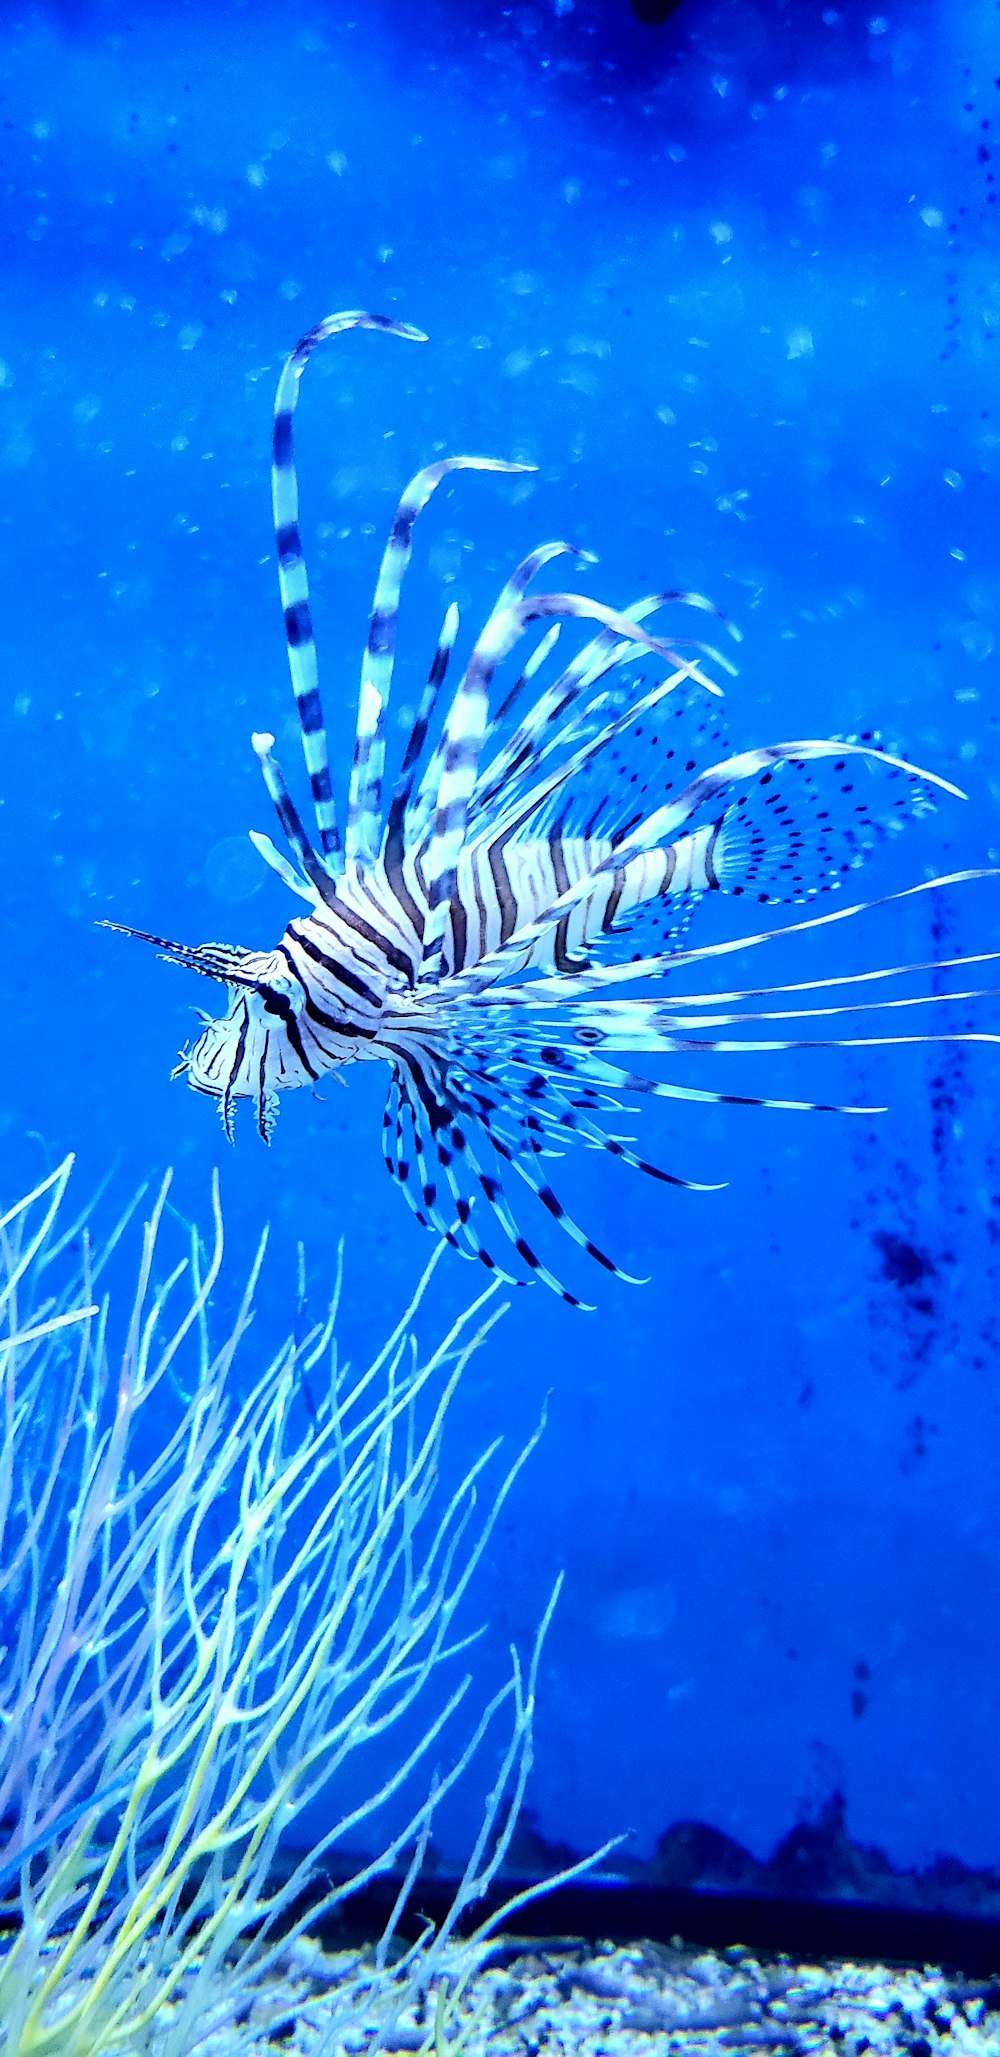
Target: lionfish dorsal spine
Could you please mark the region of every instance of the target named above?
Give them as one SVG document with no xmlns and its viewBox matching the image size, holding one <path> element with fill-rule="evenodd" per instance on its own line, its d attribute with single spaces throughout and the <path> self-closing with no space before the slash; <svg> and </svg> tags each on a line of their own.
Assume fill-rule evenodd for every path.
<svg viewBox="0 0 1000 2057">
<path fill-rule="evenodd" d="M 460 614 L 457 603 L 451 602 L 447 608 L 430 667 L 426 684 L 405 745 L 399 774 L 393 793 L 386 824 L 386 837 L 392 836 L 394 824 L 401 829 L 409 810 L 418 767 L 422 756 L 440 692 L 446 677 L 459 626 Z"/>
<path fill-rule="evenodd" d="M 500 746 L 477 785 L 469 820 L 487 812 L 497 797 L 508 788 L 511 778 L 533 771 L 542 753 L 543 738 L 550 748 L 556 747 L 561 730 L 557 727 L 585 691 L 606 674 L 643 656 L 642 646 L 623 640 L 607 628 L 601 628 L 546 688 L 507 741 Z M 558 619 L 551 624 L 493 719 L 497 726 L 550 651 L 562 626 Z M 672 592 L 646 595 L 624 610 L 630 621 L 641 623 L 675 596 Z"/>
<path fill-rule="evenodd" d="M 299 526 L 299 501 L 293 442 L 293 422 L 301 376 L 316 345 L 330 336 L 357 327 L 380 329 L 409 340 L 426 341 L 423 331 L 389 318 L 354 309 L 325 318 L 301 339 L 285 362 L 278 382 L 272 426 L 272 506 L 288 660 L 321 851 L 331 877 L 343 870 L 343 849 L 332 786 L 306 568 Z"/>
<path fill-rule="evenodd" d="M 350 779 L 345 846 L 347 859 L 370 865 L 377 860 L 382 831 L 382 795 L 386 742 L 386 713 L 392 682 L 402 581 L 411 557 L 414 523 L 443 479 L 454 471 L 470 470 L 506 473 L 528 470 L 532 467 L 481 457 L 461 455 L 445 458 L 421 469 L 411 480 L 400 497 L 381 561 L 363 659 L 356 732 Z"/>
<path fill-rule="evenodd" d="M 381 854 L 387 883 L 418 941 L 423 937 L 427 909 L 415 898 L 411 889 L 408 838 L 411 800 L 418 769 L 430 726 L 447 672 L 459 624 L 459 610 L 455 603 L 449 604 L 435 649 L 427 680 L 405 747 L 399 776 L 389 806 Z"/>
</svg>

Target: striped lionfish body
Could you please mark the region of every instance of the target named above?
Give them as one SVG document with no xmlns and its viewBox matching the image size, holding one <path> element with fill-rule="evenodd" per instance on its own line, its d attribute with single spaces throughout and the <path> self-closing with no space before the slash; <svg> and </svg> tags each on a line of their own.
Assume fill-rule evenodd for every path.
<svg viewBox="0 0 1000 2057">
<path fill-rule="evenodd" d="M 394 783 L 386 780 L 387 717 L 400 595 L 416 518 L 444 477 L 464 469 L 517 473 L 532 467 L 468 456 L 441 460 L 419 472 L 402 495 L 381 563 L 363 665 L 344 831 L 333 798 L 298 509 L 292 428 L 300 376 L 320 340 L 356 326 L 423 341 L 422 332 L 387 318 L 354 311 L 329 317 L 301 340 L 281 371 L 274 416 L 272 482 L 281 600 L 316 833 L 307 834 L 266 733 L 252 741 L 291 856 L 254 831 L 254 846 L 305 906 L 272 951 L 176 944 L 132 929 L 169 958 L 227 986 L 228 1006 L 182 1055 L 176 1071 L 217 1102 L 230 1140 L 237 1101 L 250 1101 L 261 1137 L 270 1139 L 282 1089 L 310 1085 L 355 1059 L 380 1059 L 392 1072 L 383 1131 L 385 1163 L 423 1223 L 496 1272 L 502 1269 L 490 1245 L 498 1231 L 518 1256 L 514 1272 L 540 1278 L 578 1306 L 524 1236 L 511 1196 L 526 1187 L 567 1234 L 608 1270 L 627 1276 L 573 1221 L 550 1185 L 545 1163 L 576 1139 L 676 1187 L 693 1184 L 642 1159 L 609 1123 L 632 1094 L 775 1107 L 816 1105 L 703 1091 L 634 1070 L 635 1056 L 928 1039 L 883 1033 L 832 1037 L 815 1034 L 816 1018 L 863 1011 L 894 971 L 859 974 L 854 999 L 804 1000 L 825 982 L 669 998 L 650 996 L 662 976 L 790 932 L 787 926 L 693 949 L 684 940 L 693 909 L 712 892 L 792 904 L 829 890 L 949 783 L 880 748 L 875 739 L 787 741 L 731 754 L 722 731 L 714 669 L 733 670 L 717 648 L 645 626 L 670 605 L 725 619 L 698 594 L 661 591 L 620 612 L 576 593 L 538 591 L 536 577 L 559 556 L 586 556 L 563 542 L 540 546 L 508 578 L 452 689 L 445 691 L 459 614 L 450 606 Z M 565 617 L 594 624 L 589 641 L 560 669 L 551 659 Z M 499 706 L 492 699 L 497 671 L 531 629 L 539 636 Z M 792 924 L 806 930 L 861 911 L 856 904 Z"/>
</svg>

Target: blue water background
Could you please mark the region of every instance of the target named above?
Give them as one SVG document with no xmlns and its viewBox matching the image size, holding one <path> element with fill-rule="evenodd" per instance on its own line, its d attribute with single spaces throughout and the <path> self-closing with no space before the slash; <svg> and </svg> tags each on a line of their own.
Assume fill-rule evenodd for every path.
<svg viewBox="0 0 1000 2057">
<path fill-rule="evenodd" d="M 364 304 L 424 326 L 428 347 L 353 334 L 313 360 L 298 416 L 303 513 L 334 759 L 343 776 L 377 556 L 400 488 L 422 461 L 463 449 L 536 462 L 531 481 L 460 477 L 423 517 L 405 597 L 396 694 L 411 709 L 448 599 L 474 629 L 512 565 L 538 540 L 563 535 L 600 553 L 588 589 L 617 605 L 675 581 L 711 593 L 745 633 L 729 709 L 734 745 L 879 726 L 968 791 L 870 868 L 873 891 L 998 857 L 997 282 L 992 140 L 1000 113 L 1000 14 L 985 0 L 852 7 L 692 4 L 657 32 L 609 0 L 516 5 L 101 6 L 6 9 L 0 35 L 4 283 L 0 323 L 5 665 L 0 693 L 3 1005 L 0 1122 L 6 1195 L 72 1147 L 82 1190 L 115 1162 L 120 1193 L 173 1161 L 177 1206 L 206 1220 L 209 1173 L 219 1163 L 235 1269 L 268 1219 L 274 1231 L 255 1348 L 290 1326 L 298 1237 L 317 1308 L 347 1234 L 346 1349 L 373 1350 L 428 1253 L 380 1164 L 381 1070 L 285 1102 L 269 1152 L 244 1118 L 230 1153 L 213 1109 L 167 1075 L 209 991 L 92 923 L 109 916 L 180 938 L 270 945 L 294 909 L 244 838 L 272 825 L 248 737 L 268 727 L 299 774 L 272 557 L 267 461 L 272 390 L 283 353 L 317 317 Z M 791 1823 L 843 1789 L 851 1833 L 910 1866 L 945 1850 L 974 1865 L 1000 1861 L 997 1751 L 997 1062 L 989 1048 L 685 1060 L 685 1082 L 891 1104 L 876 1120 L 688 1109 L 642 1111 L 641 1146 L 684 1175 L 729 1181 L 718 1195 L 678 1195 L 588 1156 L 560 1180 L 597 1239 L 651 1284 L 633 1289 L 567 1264 L 598 1310 L 575 1316 L 540 1289 L 519 1293 L 455 1403 L 453 1461 L 499 1430 L 515 1448 L 551 1393 L 550 1423 L 479 1580 L 484 1687 L 528 1636 L 559 1565 L 567 1581 L 543 1670 L 532 1806 L 541 1833 L 581 1849 L 623 1828 L 641 1858 L 675 1819 L 706 1820 L 763 1855 Z M 793 978 L 997 945 L 998 880 L 750 958 L 746 977 Z M 442 1324 L 484 1280 L 449 1258 L 435 1291 Z M 996 1001 L 951 1017 L 1000 1021 Z"/>
</svg>

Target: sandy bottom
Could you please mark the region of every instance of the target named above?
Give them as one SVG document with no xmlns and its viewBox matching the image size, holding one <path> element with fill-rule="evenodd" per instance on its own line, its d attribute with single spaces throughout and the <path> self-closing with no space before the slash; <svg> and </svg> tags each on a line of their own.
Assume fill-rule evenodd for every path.
<svg viewBox="0 0 1000 2057">
<path fill-rule="evenodd" d="M 501 1937 L 464 1994 L 414 2008 L 380 2044 L 387 2050 L 470 2053 L 535 2057 L 538 2052 L 593 2052 L 595 2057 L 650 2057 L 657 2048 L 685 2052 L 786 2050 L 843 2054 L 908 2052 L 910 2057 L 989 2052 L 1000 2057 L 1000 1981 L 968 1980 L 933 1967 L 894 1967 L 863 1962 L 765 1959 L 739 1947 L 717 1952 L 651 1943 L 593 1947 L 564 1937 L 542 1944 Z M 345 1985 L 357 1985 L 364 1959 L 357 1952 L 330 1954 L 307 1942 L 296 1949 L 278 1989 L 261 1998 L 255 2027 L 264 2028 L 263 2010 L 274 2010 L 265 2028 L 274 2050 L 307 2053 L 371 2050 L 371 2027 L 330 2040 L 329 2027 Z"/>
</svg>

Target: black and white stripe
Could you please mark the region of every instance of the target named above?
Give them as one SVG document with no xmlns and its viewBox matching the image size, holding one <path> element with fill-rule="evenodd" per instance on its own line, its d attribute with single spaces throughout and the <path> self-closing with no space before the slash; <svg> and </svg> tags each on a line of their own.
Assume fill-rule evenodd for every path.
<svg viewBox="0 0 1000 2057">
<path fill-rule="evenodd" d="M 725 618 L 699 593 L 665 590 L 620 611 L 574 592 L 537 592 L 533 582 L 559 556 L 594 561 L 562 541 L 534 549 L 506 580 L 449 694 L 445 689 L 459 624 L 451 605 L 384 805 L 400 597 L 418 515 L 453 471 L 527 472 L 524 463 L 467 456 L 441 459 L 417 472 L 401 497 L 382 557 L 363 662 L 343 840 L 338 830 L 301 533 L 291 430 L 301 374 L 322 340 L 356 326 L 423 341 L 422 332 L 392 318 L 355 311 L 326 319 L 301 339 L 281 371 L 272 428 L 272 494 L 284 628 L 316 833 L 312 842 L 265 732 L 252 740 L 291 858 L 256 831 L 255 847 L 306 905 L 270 953 L 217 944 L 187 947 L 132 929 L 169 959 L 227 986 L 227 1013 L 205 1025 L 177 1069 L 217 1103 L 230 1137 L 238 1100 L 251 1101 L 261 1136 L 270 1138 L 281 1090 L 315 1083 L 353 1060 L 376 1059 L 391 1067 L 382 1143 L 387 1168 L 421 1222 L 496 1274 L 522 1284 L 535 1277 L 580 1306 L 524 1231 L 512 1190 L 605 1270 L 629 1277 L 573 1219 L 552 1186 L 547 1164 L 572 1144 L 602 1152 L 666 1185 L 709 1190 L 651 1163 L 613 1131 L 623 1103 L 648 1098 L 795 1109 L 826 1104 L 707 1090 L 633 1070 L 634 1059 L 924 1041 L 1000 1040 L 989 1030 L 909 1034 L 880 1026 L 948 995 L 886 989 L 885 983 L 956 965 L 895 967 L 791 985 L 663 996 L 663 977 L 906 897 L 987 874 L 971 870 L 739 938 L 688 945 L 685 932 L 701 901 L 713 893 L 793 905 L 835 888 L 905 821 L 957 787 L 912 767 L 873 737 L 788 741 L 731 753 L 718 722 L 716 671 L 733 672 L 729 658 L 701 638 L 655 636 L 644 624 L 667 606 Z M 545 684 L 561 628 L 574 620 L 597 624 L 597 633 Z M 513 681 L 493 703 L 497 674 L 533 624 L 543 632 Z M 873 1013 L 857 1034 L 825 1033 L 831 1020 Z"/>
<path fill-rule="evenodd" d="M 332 871 L 340 870 L 341 846 L 331 779 L 307 576 L 300 533 L 298 491 L 293 448 L 293 421 L 301 376 L 315 347 L 328 337 L 355 327 L 380 329 L 409 340 L 427 341 L 423 331 L 390 318 L 356 310 L 329 316 L 302 337 L 286 361 L 278 383 L 272 426 L 272 503 L 280 590 L 290 671 L 321 852 L 330 861 Z"/>
</svg>

